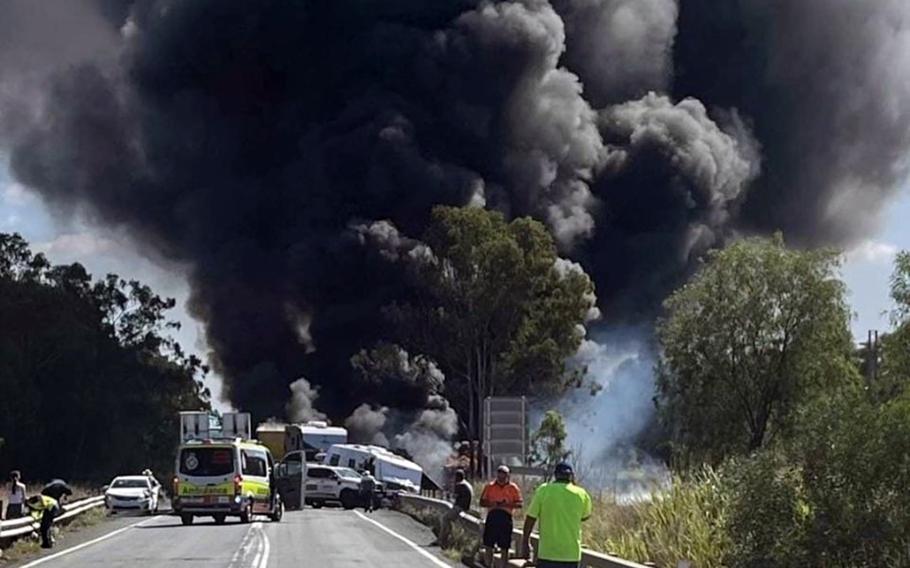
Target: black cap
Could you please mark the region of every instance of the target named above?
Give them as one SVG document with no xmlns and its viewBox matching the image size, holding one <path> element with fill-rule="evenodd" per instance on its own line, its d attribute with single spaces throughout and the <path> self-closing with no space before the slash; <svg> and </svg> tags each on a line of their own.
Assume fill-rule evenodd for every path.
<svg viewBox="0 0 910 568">
<path fill-rule="evenodd" d="M 574 473 L 572 466 L 566 462 L 561 462 L 555 466 L 554 471 L 554 476 L 558 478 L 566 478 L 570 476 Z"/>
</svg>

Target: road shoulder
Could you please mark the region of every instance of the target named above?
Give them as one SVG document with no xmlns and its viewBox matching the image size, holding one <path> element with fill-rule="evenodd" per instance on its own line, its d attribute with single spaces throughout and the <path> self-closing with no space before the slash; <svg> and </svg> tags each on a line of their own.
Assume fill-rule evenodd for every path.
<svg viewBox="0 0 910 568">
<path fill-rule="evenodd" d="M 132 515 L 119 514 L 110 516 L 105 515 L 100 521 L 89 526 L 79 526 L 75 528 L 65 527 L 58 535 L 54 549 L 29 548 L 29 552 L 9 560 L 4 550 L 4 556 L 0 560 L 0 568 L 19 568 L 41 559 L 54 555 L 66 550 L 81 546 L 117 531 L 155 517 L 144 517 Z"/>
</svg>

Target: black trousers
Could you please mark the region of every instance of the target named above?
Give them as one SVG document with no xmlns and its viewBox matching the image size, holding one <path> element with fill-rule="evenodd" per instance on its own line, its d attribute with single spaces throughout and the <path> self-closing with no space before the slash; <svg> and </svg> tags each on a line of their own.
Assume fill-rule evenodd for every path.
<svg viewBox="0 0 910 568">
<path fill-rule="evenodd" d="M 580 562 L 573 562 L 557 561 L 538 559 L 537 564 L 537 568 L 578 568 Z"/>
<path fill-rule="evenodd" d="M 40 534 L 42 542 L 42 547 L 47 548 L 51 548 L 53 545 L 52 532 L 53 521 L 57 514 L 58 509 L 54 506 L 43 511 L 40 522 Z"/>
<path fill-rule="evenodd" d="M 373 510 L 374 506 L 374 500 L 375 496 L 373 491 L 361 491 L 361 500 L 365 511 L 369 512 Z"/>
</svg>

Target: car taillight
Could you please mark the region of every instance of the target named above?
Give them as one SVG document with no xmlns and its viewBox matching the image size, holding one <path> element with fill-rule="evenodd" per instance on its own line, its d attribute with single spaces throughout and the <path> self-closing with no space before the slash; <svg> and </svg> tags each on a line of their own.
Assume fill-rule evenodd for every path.
<svg viewBox="0 0 910 568">
<path fill-rule="evenodd" d="M 239 475 L 235 475 L 234 480 L 234 491 L 235 495 L 240 495 L 242 492 L 242 477 Z"/>
<path fill-rule="evenodd" d="M 176 475 L 173 479 L 173 491 L 174 495 L 179 495 L 179 487 L 180 483 L 179 479 Z"/>
</svg>

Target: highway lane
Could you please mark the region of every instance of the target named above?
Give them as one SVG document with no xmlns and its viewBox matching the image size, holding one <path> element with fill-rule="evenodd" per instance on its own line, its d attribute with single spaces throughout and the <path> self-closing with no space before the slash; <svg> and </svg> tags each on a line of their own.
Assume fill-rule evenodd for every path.
<svg viewBox="0 0 910 568">
<path fill-rule="evenodd" d="M 454 565 L 442 556 L 437 548 L 427 546 L 433 539 L 432 533 L 416 521 L 392 511 L 379 511 L 370 515 L 337 509 L 325 508 L 286 513 L 281 523 L 272 523 L 263 518 L 246 525 L 229 521 L 224 525 L 215 525 L 210 519 L 198 519 L 193 526 L 183 527 L 176 517 L 160 516 L 144 520 L 136 519 L 136 523 L 84 544 L 79 549 L 56 556 L 47 556 L 22 567 L 71 568 L 90 566 L 145 568 L 172 566 L 190 566 L 202 568 L 284 568 L 314 566 L 330 568 L 365 567 L 387 567 L 444 568 Z"/>
</svg>

